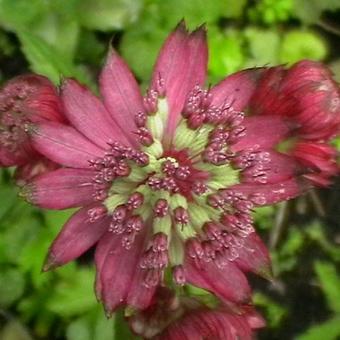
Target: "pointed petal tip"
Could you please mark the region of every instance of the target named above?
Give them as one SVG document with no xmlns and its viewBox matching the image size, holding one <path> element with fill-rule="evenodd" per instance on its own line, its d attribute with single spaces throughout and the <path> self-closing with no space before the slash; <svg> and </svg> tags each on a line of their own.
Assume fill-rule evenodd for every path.
<svg viewBox="0 0 340 340">
<path fill-rule="evenodd" d="M 206 38 L 207 32 L 207 27 L 206 23 L 203 23 L 194 30 L 191 32 L 191 36 L 194 37 L 199 37 Z"/>
<path fill-rule="evenodd" d="M 114 313 L 114 310 L 106 305 L 104 303 L 104 312 L 107 319 L 113 318 L 112 317 Z"/>
<path fill-rule="evenodd" d="M 57 262 L 55 257 L 52 252 L 49 252 L 47 255 L 41 270 L 41 272 L 47 272 L 55 269 L 60 266 L 61 266 L 61 264 Z"/>
<path fill-rule="evenodd" d="M 187 26 L 184 18 L 183 17 L 175 27 L 173 31 L 176 32 L 180 32 L 186 34 L 188 33 Z"/>
<path fill-rule="evenodd" d="M 272 283 L 274 282 L 274 276 L 272 268 L 269 264 L 266 264 L 258 268 L 258 270 L 256 272 L 258 275 Z"/>
</svg>

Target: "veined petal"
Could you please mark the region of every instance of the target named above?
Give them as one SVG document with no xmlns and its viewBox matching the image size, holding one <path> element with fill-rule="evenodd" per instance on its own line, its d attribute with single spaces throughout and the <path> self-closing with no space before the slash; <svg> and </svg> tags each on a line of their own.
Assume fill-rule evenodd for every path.
<svg viewBox="0 0 340 340">
<path fill-rule="evenodd" d="M 239 256 L 235 260 L 235 262 L 239 267 L 242 271 L 251 271 L 266 278 L 271 278 L 271 269 L 270 258 L 268 250 L 266 246 L 256 232 L 253 232 L 243 239 L 244 243 L 243 243 L 242 247 L 238 248 L 238 252 Z"/>
<path fill-rule="evenodd" d="M 172 136 L 177 124 L 187 96 L 195 85 L 203 85 L 206 77 L 208 54 L 205 28 L 201 27 L 189 34 L 186 29 L 184 23 L 181 23 L 169 37 L 164 44 L 161 50 L 155 65 L 151 84 L 151 88 L 157 89 L 160 78 L 164 83 L 165 94 L 169 105 L 169 114 L 165 136 Z"/>
<path fill-rule="evenodd" d="M 146 308 L 149 306 L 157 288 L 157 286 L 146 287 L 143 281 L 144 277 L 143 269 L 137 267 L 134 276 L 132 280 L 130 289 L 128 293 L 127 300 L 127 304 L 141 310 Z"/>
<path fill-rule="evenodd" d="M 74 213 L 64 226 L 50 247 L 47 259 L 44 266 L 44 270 L 48 270 L 67 263 L 77 258 L 97 242 L 108 227 L 109 220 L 104 217 L 92 223 L 89 218 L 88 211 L 92 208 L 100 206 L 98 205 L 92 205 L 83 208 Z"/>
<path fill-rule="evenodd" d="M 126 64 L 113 48 L 111 48 L 108 55 L 107 59 L 99 79 L 101 95 L 103 96 L 104 104 L 114 120 L 124 133 L 131 143 L 136 144 L 136 138 L 133 132 L 136 127 L 134 117 L 139 112 L 144 111 L 143 100 L 137 83 L 133 75 Z"/>
<path fill-rule="evenodd" d="M 247 105 L 256 88 L 257 83 L 264 71 L 264 68 L 254 68 L 252 69 L 244 70 L 233 74 L 229 76 L 223 80 L 211 89 L 212 99 L 213 97 L 212 104 L 216 106 L 220 106 L 226 104 L 230 104 L 234 109 L 242 112 Z"/>
<path fill-rule="evenodd" d="M 241 302 L 239 303 L 246 302 L 250 299 L 250 288 L 245 276 L 237 267 L 234 263 L 227 262 L 223 268 L 219 268 L 211 261 L 202 263 L 202 265 L 194 262 L 191 258 L 187 257 L 185 265 L 185 270 L 187 281 L 194 285 L 210 291 L 217 295 L 221 299 L 226 301 Z"/>
<path fill-rule="evenodd" d="M 279 152 L 269 150 L 265 152 L 267 160 L 260 164 L 252 166 L 242 172 L 243 180 L 244 183 L 261 183 L 266 184 L 282 182 L 289 179 L 293 177 L 299 173 L 300 167 L 293 157 Z"/>
<path fill-rule="evenodd" d="M 96 278 L 95 281 L 95 290 L 96 296 L 99 301 L 102 301 L 102 284 L 101 275 L 103 266 L 106 258 L 111 248 L 113 249 L 119 245 L 119 238 L 114 236 L 111 232 L 108 231 L 104 233 L 96 246 L 95 253 Z"/>
<path fill-rule="evenodd" d="M 65 110 L 65 114 L 74 127 L 94 143 L 101 147 L 106 148 L 109 141 L 114 140 L 118 140 L 124 144 L 129 145 L 129 142 L 120 128 L 110 116 L 106 109 L 99 99 L 94 95 L 86 87 L 81 85 L 73 79 L 67 79 L 62 86 L 61 96 Z"/>
<path fill-rule="evenodd" d="M 22 189 L 22 194 L 29 202 L 41 207 L 51 209 L 64 209 L 82 206 L 90 204 L 94 200 L 93 197 L 94 192 L 93 183 L 94 171 L 85 169 L 69 169 L 59 169 L 40 176 Z"/>
<path fill-rule="evenodd" d="M 228 189 L 235 193 L 243 195 L 252 201 L 255 205 L 260 206 L 268 205 L 277 203 L 283 201 L 292 199 L 302 194 L 312 187 L 305 181 L 301 180 L 300 181 L 296 178 L 291 178 L 289 179 L 278 183 L 268 184 L 264 184 L 244 183 L 235 185 Z"/>
<path fill-rule="evenodd" d="M 230 340 L 240 339 L 245 340 L 250 340 L 253 338 L 252 329 L 252 325 L 249 323 L 247 314 L 234 314 L 234 313 L 222 310 L 211 310 L 201 308 L 201 309 L 190 311 L 177 320 L 171 323 L 159 337 L 156 337 L 157 340 L 199 340 L 203 339 Z"/>
<path fill-rule="evenodd" d="M 103 256 L 99 256 L 102 260 L 98 261 L 99 279 L 101 282 L 97 288 L 101 289 L 101 297 L 105 306 L 105 309 L 109 315 L 119 306 L 125 303 L 127 297 L 130 290 L 131 283 L 135 272 L 137 268 L 140 257 L 143 250 L 143 246 L 145 237 L 145 231 L 138 233 L 130 249 L 126 249 L 122 244 L 122 237 L 119 235 L 112 235 L 107 237 L 117 238 L 105 249 L 107 250 L 105 259 L 103 261 Z M 101 248 L 101 243 L 97 246 Z"/>
<path fill-rule="evenodd" d="M 230 148 L 234 151 L 238 151 L 251 148 L 253 149 L 262 148 L 272 148 L 282 141 L 289 135 L 290 129 L 286 121 L 279 116 L 266 116 L 255 116 L 247 117 L 246 116 L 241 125 L 245 127 L 245 136 L 241 138 Z"/>
<path fill-rule="evenodd" d="M 53 161 L 62 165 L 77 168 L 88 168 L 90 165 L 89 161 L 103 155 L 104 151 L 95 145 L 73 128 L 62 124 L 49 122 L 51 123 L 42 123 L 29 128 L 33 145 L 39 152 Z"/>
</svg>

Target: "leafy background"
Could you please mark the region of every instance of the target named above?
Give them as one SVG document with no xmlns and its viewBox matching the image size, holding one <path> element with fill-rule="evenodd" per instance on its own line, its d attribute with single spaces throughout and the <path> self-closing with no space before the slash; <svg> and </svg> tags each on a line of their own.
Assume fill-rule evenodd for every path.
<svg viewBox="0 0 340 340">
<path fill-rule="evenodd" d="M 57 84 L 62 76 L 76 77 L 96 91 L 96 80 L 110 40 L 131 66 L 144 89 L 158 50 L 164 38 L 180 19 L 185 18 L 191 29 L 205 22 L 208 26 L 210 52 L 209 81 L 214 82 L 233 72 L 245 67 L 293 63 L 303 57 L 327 62 L 340 81 L 340 0 L 160 0 L 0 0 L 0 82 L 30 70 L 46 75 Z M 95 340 L 132 339 L 119 313 L 108 321 L 93 294 L 94 271 L 90 254 L 86 254 L 76 263 L 72 263 L 51 273 L 41 273 L 41 268 L 48 246 L 71 212 L 42 212 L 19 200 L 10 180 L 11 170 L 2 170 L 0 177 L 0 340 L 60 339 L 75 340 Z M 255 212 L 257 227 L 271 249 L 275 279 L 272 283 L 250 277 L 254 288 L 254 301 L 268 321 L 268 327 L 259 333 L 259 339 L 331 340 L 340 338 L 340 285 L 339 264 L 340 260 L 339 203 L 340 180 L 328 190 L 316 191 L 294 201 L 260 209 Z M 335 139 L 335 144 L 340 151 L 340 141 Z"/>
</svg>

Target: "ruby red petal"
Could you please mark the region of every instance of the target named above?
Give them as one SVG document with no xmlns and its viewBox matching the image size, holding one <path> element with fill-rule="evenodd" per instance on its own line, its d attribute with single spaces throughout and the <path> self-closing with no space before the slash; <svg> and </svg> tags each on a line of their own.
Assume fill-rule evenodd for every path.
<svg viewBox="0 0 340 340">
<path fill-rule="evenodd" d="M 257 164 L 254 164 L 254 166 L 247 169 L 242 172 L 243 183 L 257 183 L 258 181 L 257 173 L 264 173 L 265 183 L 268 184 L 280 183 L 293 177 L 299 173 L 299 166 L 295 159 L 291 156 L 274 151 L 266 151 L 268 157 L 268 161 L 261 165 L 260 169 L 257 171 Z"/>
<path fill-rule="evenodd" d="M 107 231 L 101 238 L 98 243 L 95 250 L 95 259 L 96 273 L 95 288 L 96 296 L 99 301 L 102 301 L 102 289 L 103 291 L 101 276 L 103 266 L 106 258 L 111 248 L 113 249 L 118 246 L 120 241 L 118 237 L 114 237 L 112 233 Z"/>
<path fill-rule="evenodd" d="M 51 160 L 62 165 L 77 168 L 86 168 L 90 166 L 89 161 L 97 158 L 103 155 L 103 150 L 96 146 L 72 127 L 57 123 L 42 123 L 37 126 L 31 127 L 30 132 L 33 145 L 39 152 Z"/>
<path fill-rule="evenodd" d="M 50 247 L 46 263 L 45 262 L 44 270 L 48 270 L 55 267 L 65 264 L 77 258 L 97 242 L 108 227 L 108 221 L 106 217 L 94 222 L 90 222 L 88 214 L 89 209 L 99 205 L 93 205 L 82 208 L 73 214 L 63 227 L 61 231 Z"/>
<path fill-rule="evenodd" d="M 253 202 L 256 206 L 261 206 L 273 204 L 283 201 L 289 200 L 298 196 L 302 194 L 312 187 L 305 181 L 301 180 L 300 181 L 296 178 L 292 178 L 278 183 L 270 184 L 238 184 L 229 188 L 230 191 L 243 195 Z"/>
<path fill-rule="evenodd" d="M 26 198 L 32 203 L 43 208 L 54 209 L 64 209 L 82 206 L 90 204 L 93 200 L 94 189 L 92 180 L 95 174 L 95 171 L 84 169 L 59 169 L 40 176 L 22 190 L 26 193 Z"/>
<path fill-rule="evenodd" d="M 206 289 L 212 292 L 224 301 L 247 302 L 250 298 L 250 288 L 246 278 L 242 272 L 237 267 L 234 263 L 227 262 L 223 268 L 219 268 L 212 262 L 205 262 L 195 263 L 195 261 L 187 256 L 186 261 L 184 266 L 187 282 L 204 289 Z M 215 280 L 218 276 L 219 280 Z"/>
<path fill-rule="evenodd" d="M 189 34 L 186 29 L 184 23 L 181 23 L 169 37 L 164 44 L 157 59 L 154 69 L 153 76 L 151 84 L 151 88 L 156 89 L 160 78 L 164 81 L 165 94 L 170 108 L 166 131 L 166 136 L 172 136 L 176 127 L 188 93 L 192 90 L 195 85 L 203 85 L 206 75 L 208 54 L 205 29 L 202 27 Z"/>
<path fill-rule="evenodd" d="M 216 106 L 221 106 L 227 104 L 231 104 L 234 109 L 242 112 L 247 105 L 256 88 L 257 83 L 264 70 L 263 68 L 255 68 L 242 71 L 232 74 L 216 85 L 211 89 L 211 93 L 213 98 L 212 104 Z"/>
<path fill-rule="evenodd" d="M 133 132 L 136 128 L 134 116 L 139 112 L 144 111 L 143 100 L 137 83 L 133 75 L 126 64 L 113 48 L 111 48 L 107 57 L 107 59 L 99 79 L 100 85 L 100 91 L 103 97 L 104 104 L 113 119 L 129 139 L 132 144 L 136 143 L 136 138 Z"/>
<path fill-rule="evenodd" d="M 137 269 L 140 257 L 143 250 L 143 246 L 145 238 L 145 231 L 138 233 L 130 249 L 127 249 L 122 246 L 122 237 L 119 235 L 107 234 L 107 237 L 117 238 L 112 242 L 110 246 L 106 247 L 106 256 L 98 256 L 98 267 L 100 283 L 96 289 L 100 289 L 100 296 L 104 303 L 106 312 L 110 314 L 119 306 L 125 303 L 130 290 L 131 284 L 134 276 Z M 101 248 L 101 241 L 97 246 Z M 139 289 L 144 289 L 141 285 Z"/>
<path fill-rule="evenodd" d="M 268 250 L 266 246 L 257 234 L 254 232 L 243 238 L 244 243 L 242 247 L 238 248 L 238 253 L 239 255 L 235 262 L 239 267 L 243 271 L 251 271 L 266 278 L 271 278 L 271 267 L 270 256 Z"/>
<path fill-rule="evenodd" d="M 104 106 L 98 98 L 91 93 L 88 89 L 72 79 L 67 79 L 62 86 L 61 96 L 65 110 L 65 114 L 73 126 L 82 133 L 94 143 L 101 147 L 106 148 L 108 147 L 108 142 L 112 140 L 118 140 L 122 143 L 128 145 L 129 143 L 122 131 L 112 119 Z"/>
<path fill-rule="evenodd" d="M 139 309 L 143 309 L 147 308 L 150 304 L 157 288 L 157 286 L 146 287 L 143 281 L 144 277 L 143 272 L 138 266 L 132 280 L 130 289 L 127 298 L 127 304 Z"/>
</svg>

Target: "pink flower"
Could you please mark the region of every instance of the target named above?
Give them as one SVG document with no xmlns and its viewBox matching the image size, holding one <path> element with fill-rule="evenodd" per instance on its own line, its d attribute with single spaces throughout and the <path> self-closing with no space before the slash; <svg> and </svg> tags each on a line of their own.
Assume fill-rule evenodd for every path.
<svg viewBox="0 0 340 340">
<path fill-rule="evenodd" d="M 64 122 L 65 120 L 62 115 L 61 103 L 59 99 L 55 88 L 51 82 L 46 78 L 42 76 L 31 74 L 19 76 L 6 83 L 0 92 L 0 166 L 19 166 L 17 173 L 17 179 L 27 179 L 48 169 L 55 169 L 55 165 L 50 161 L 41 156 L 33 147 L 25 130 L 26 124 L 47 121 Z"/>
<path fill-rule="evenodd" d="M 130 317 L 128 317 L 130 326 L 132 331 L 145 339 L 180 340 L 186 340 L 214 339 L 218 340 L 233 339 L 253 339 L 253 329 L 262 328 L 265 324 L 261 316 L 255 312 L 251 306 L 224 305 L 216 301 L 208 307 L 198 296 L 194 297 L 189 297 L 185 296 L 179 297 L 171 291 L 162 288 L 157 291 L 157 298 L 151 306 L 145 310 L 141 311 Z M 205 300 L 208 301 L 209 297 L 205 295 Z"/>
<path fill-rule="evenodd" d="M 251 98 L 246 109 L 250 114 L 244 121 L 247 131 L 247 135 L 241 142 L 242 147 L 253 144 L 253 157 L 257 153 L 256 149 L 267 149 L 270 161 L 265 164 L 269 171 L 258 171 L 253 181 L 246 180 L 241 184 L 235 186 L 233 192 L 247 197 L 257 192 L 258 197 L 257 205 L 269 204 L 294 197 L 306 191 L 314 185 L 321 186 L 328 186 L 331 182 L 331 178 L 338 174 L 339 170 L 336 161 L 336 151 L 328 142 L 339 133 L 340 123 L 340 91 L 339 87 L 332 78 L 330 72 L 320 63 L 309 61 L 300 61 L 287 70 L 282 67 L 276 67 L 266 70 Z M 267 138 L 263 138 L 260 142 L 257 137 L 260 131 L 266 131 Z M 273 149 L 281 149 L 281 151 L 273 153 Z M 263 182 L 262 186 L 251 182 Z"/>
<path fill-rule="evenodd" d="M 68 221 L 52 245 L 45 266 L 46 270 L 66 263 L 78 257 L 95 244 L 95 260 L 97 272 L 96 292 L 109 314 L 122 304 L 145 310 L 151 303 L 157 287 L 168 284 L 169 272 L 177 285 L 191 284 L 211 292 L 226 303 L 247 303 L 251 292 L 244 272 L 252 271 L 264 276 L 269 276 L 269 258 L 267 249 L 254 231 L 251 211 L 254 206 L 288 199 L 301 193 L 307 188 L 312 174 L 296 151 L 294 155 L 277 151 L 275 147 L 296 131 L 295 119 L 292 127 L 287 115 L 258 113 L 245 117 L 243 111 L 247 109 L 261 79 L 266 79 L 268 72 L 280 70 L 260 68 L 242 71 L 230 76 L 209 90 L 203 88 L 206 74 L 207 58 L 206 34 L 203 27 L 189 34 L 182 23 L 168 38 L 161 50 L 155 66 L 149 90 L 144 98 L 140 94 L 137 83 L 127 66 L 114 50 L 110 50 L 106 63 L 100 76 L 101 99 L 94 96 L 88 89 L 71 79 L 65 80 L 60 93 L 65 115 L 70 126 L 55 122 L 38 122 L 28 127 L 35 150 L 62 167 L 39 177 L 24 188 L 23 193 L 29 202 L 45 208 L 58 209 L 81 207 Z M 319 155 L 308 159 L 314 166 L 316 157 L 323 170 L 333 156 L 320 146 Z M 230 316 L 211 313 L 211 318 L 230 320 Z"/>
</svg>

